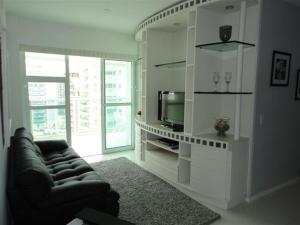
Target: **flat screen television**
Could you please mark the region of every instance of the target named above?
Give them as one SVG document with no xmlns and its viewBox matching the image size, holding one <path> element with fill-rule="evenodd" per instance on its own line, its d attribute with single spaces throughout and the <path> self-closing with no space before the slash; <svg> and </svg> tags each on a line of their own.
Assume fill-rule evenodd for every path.
<svg viewBox="0 0 300 225">
<path fill-rule="evenodd" d="M 184 120 L 184 92 L 164 91 L 159 91 L 158 94 L 158 120 L 163 122 L 163 125 L 170 127 L 174 130 L 182 131 L 183 130 Z"/>
</svg>

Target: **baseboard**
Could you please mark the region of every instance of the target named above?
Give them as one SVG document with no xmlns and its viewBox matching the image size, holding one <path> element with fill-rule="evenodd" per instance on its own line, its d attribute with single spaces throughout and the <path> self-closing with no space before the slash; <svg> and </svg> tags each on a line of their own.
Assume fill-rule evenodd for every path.
<svg viewBox="0 0 300 225">
<path fill-rule="evenodd" d="M 292 179 L 282 184 L 276 186 L 272 188 L 265 191 L 259 193 L 253 196 L 246 198 L 246 202 L 250 203 L 256 201 L 269 195 L 280 190 L 290 186 L 292 185 L 300 182 L 300 177 L 299 177 Z"/>
</svg>

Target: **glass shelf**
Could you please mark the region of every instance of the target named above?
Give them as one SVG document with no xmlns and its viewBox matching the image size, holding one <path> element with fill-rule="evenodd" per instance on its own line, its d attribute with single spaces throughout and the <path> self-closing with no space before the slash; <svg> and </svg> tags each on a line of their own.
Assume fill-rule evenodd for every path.
<svg viewBox="0 0 300 225">
<path fill-rule="evenodd" d="M 200 45 L 196 45 L 197 48 L 199 48 L 214 51 L 225 52 L 230 51 L 237 50 L 240 45 L 241 45 L 245 48 L 255 47 L 255 45 L 250 43 L 243 42 L 237 41 L 229 41 L 227 42 L 221 42 L 205 44 Z"/>
<path fill-rule="evenodd" d="M 219 95 L 250 95 L 254 93 L 250 92 L 219 92 L 213 91 L 211 92 L 194 92 L 194 94 L 204 94 Z"/>
<path fill-rule="evenodd" d="M 155 65 L 156 67 L 167 68 L 171 69 L 172 68 L 176 68 L 185 67 L 186 65 L 186 61 L 177 61 L 179 62 L 174 62 L 162 64 Z"/>
</svg>

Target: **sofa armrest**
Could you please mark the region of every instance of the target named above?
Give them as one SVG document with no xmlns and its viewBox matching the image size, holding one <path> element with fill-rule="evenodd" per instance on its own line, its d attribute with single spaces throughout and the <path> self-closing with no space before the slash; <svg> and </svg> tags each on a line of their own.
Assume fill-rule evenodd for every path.
<svg viewBox="0 0 300 225">
<path fill-rule="evenodd" d="M 64 140 L 49 140 L 45 141 L 35 141 L 35 142 L 38 146 L 42 152 L 43 154 L 47 154 L 52 152 L 54 151 L 58 151 L 63 150 L 69 147 L 66 141 Z"/>
<path fill-rule="evenodd" d="M 45 201 L 38 202 L 37 205 L 40 208 L 44 208 L 55 207 L 55 206 L 76 201 L 78 201 L 81 199 L 91 198 L 92 199 L 97 198 L 101 196 L 106 196 L 110 189 L 110 185 L 107 183 L 103 181 L 99 180 L 99 181 L 95 180 L 93 181 L 87 181 L 81 182 L 82 181 L 73 182 L 69 183 L 71 184 L 66 184 L 58 185 L 54 186 L 49 194 L 44 200 Z"/>
</svg>

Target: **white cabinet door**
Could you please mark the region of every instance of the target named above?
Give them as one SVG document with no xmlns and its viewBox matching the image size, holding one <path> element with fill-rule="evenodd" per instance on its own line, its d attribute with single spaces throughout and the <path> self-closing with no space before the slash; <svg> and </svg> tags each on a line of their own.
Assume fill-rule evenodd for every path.
<svg viewBox="0 0 300 225">
<path fill-rule="evenodd" d="M 141 130 L 137 125 L 135 128 L 135 152 L 136 160 L 139 162 L 141 159 Z"/>
<path fill-rule="evenodd" d="M 215 148 L 196 145 L 192 145 L 191 166 L 191 188 L 197 192 L 205 196 L 212 198 L 221 200 L 225 200 L 226 194 L 226 180 L 227 172 L 226 163 L 227 165 L 226 158 L 227 152 L 224 150 L 216 150 Z"/>
</svg>

